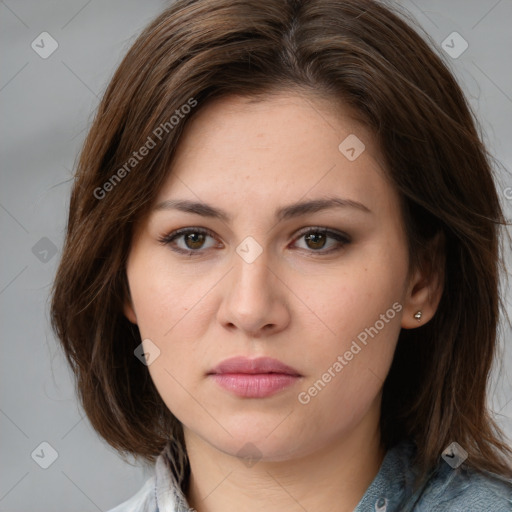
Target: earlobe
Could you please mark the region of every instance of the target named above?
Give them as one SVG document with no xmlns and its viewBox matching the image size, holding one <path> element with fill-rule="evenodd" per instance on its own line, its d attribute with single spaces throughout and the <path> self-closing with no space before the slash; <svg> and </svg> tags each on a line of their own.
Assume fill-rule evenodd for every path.
<svg viewBox="0 0 512 512">
<path fill-rule="evenodd" d="M 401 325 L 403 329 L 412 329 L 424 325 L 431 320 L 438 308 L 442 295 L 444 287 L 444 247 L 442 234 L 438 234 L 433 242 L 433 252 L 431 252 L 434 256 L 423 269 L 417 269 L 411 279 L 404 303 L 404 307 Z"/>
<path fill-rule="evenodd" d="M 410 329 L 419 327 L 431 320 L 437 310 L 442 294 L 443 285 L 436 278 L 428 283 L 420 281 L 413 288 L 405 302 L 401 326 L 406 329 Z"/>
</svg>

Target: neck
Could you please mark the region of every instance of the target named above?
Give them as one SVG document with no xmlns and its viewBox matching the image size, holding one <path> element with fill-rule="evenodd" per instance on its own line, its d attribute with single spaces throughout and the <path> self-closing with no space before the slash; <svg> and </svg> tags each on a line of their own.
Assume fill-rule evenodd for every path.
<svg viewBox="0 0 512 512">
<path fill-rule="evenodd" d="M 267 461 L 264 457 L 253 464 L 244 464 L 243 460 L 219 450 L 185 428 L 185 439 L 191 470 L 187 498 L 189 505 L 199 512 L 238 512 L 242 510 L 249 512 L 264 510 L 268 512 L 303 512 L 307 510 L 321 510 L 327 512 L 352 512 L 379 471 L 385 452 L 381 444 L 378 422 L 372 421 L 367 417 L 347 436 L 341 436 L 308 455 L 282 461 Z"/>
</svg>

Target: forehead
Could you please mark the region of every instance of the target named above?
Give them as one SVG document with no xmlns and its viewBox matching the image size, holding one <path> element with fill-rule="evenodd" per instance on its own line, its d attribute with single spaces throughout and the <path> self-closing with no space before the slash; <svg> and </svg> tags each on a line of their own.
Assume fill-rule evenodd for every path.
<svg viewBox="0 0 512 512">
<path fill-rule="evenodd" d="M 182 134 L 168 177 L 157 198 L 157 202 L 177 196 L 195 200 L 214 196 L 225 204 L 244 206 L 251 204 L 287 203 L 302 197 L 338 193 L 349 199 L 384 204 L 394 193 L 387 182 L 382 165 L 382 157 L 373 133 L 358 119 L 354 112 L 340 103 L 296 92 L 287 92 L 253 100 L 247 97 L 230 96 L 214 100 L 203 107 L 186 126 Z"/>
</svg>

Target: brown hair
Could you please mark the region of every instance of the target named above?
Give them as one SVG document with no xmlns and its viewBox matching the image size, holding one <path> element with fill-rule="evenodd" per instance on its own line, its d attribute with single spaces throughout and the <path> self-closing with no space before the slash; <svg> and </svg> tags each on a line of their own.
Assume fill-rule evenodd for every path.
<svg viewBox="0 0 512 512">
<path fill-rule="evenodd" d="M 442 60 L 400 14 L 374 0 L 180 0 L 155 19 L 140 35 L 118 68 L 105 93 L 81 153 L 71 197 L 65 245 L 53 289 L 51 322 L 76 376 L 79 398 L 95 430 L 122 454 L 129 453 L 152 462 L 171 438 L 183 443 L 181 425 L 163 403 L 144 365 L 133 354 L 141 340 L 138 328 L 123 315 L 123 302 L 129 296 L 125 268 L 134 223 L 146 213 L 167 175 L 183 128 L 206 102 L 229 93 L 259 98 L 276 91 L 293 89 L 343 102 L 354 110 L 378 137 L 390 179 L 401 195 L 412 267 L 424 263 L 435 271 L 444 270 L 444 290 L 437 313 L 424 327 L 401 331 L 392 367 L 384 385 L 381 424 L 383 442 L 388 448 L 406 436 L 415 440 L 418 450 L 416 463 L 423 473 L 438 464 L 440 453 L 454 440 L 468 452 L 467 466 L 512 477 L 511 451 L 486 407 L 487 383 L 496 349 L 500 307 L 499 282 L 501 265 L 499 227 L 505 223 L 493 177 L 491 159 L 481 141 L 476 120 L 458 84 Z M 141 159 L 129 160 L 150 139 L 157 144 Z M 442 250 L 436 250 L 431 242 L 437 233 L 443 238 Z M 165 127 L 165 135 L 156 141 L 157 127 Z"/>
</svg>

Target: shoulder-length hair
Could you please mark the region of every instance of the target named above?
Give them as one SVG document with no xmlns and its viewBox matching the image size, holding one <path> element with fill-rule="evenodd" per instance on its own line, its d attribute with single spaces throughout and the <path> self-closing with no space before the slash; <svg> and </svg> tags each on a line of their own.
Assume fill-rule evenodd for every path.
<svg viewBox="0 0 512 512">
<path fill-rule="evenodd" d="M 436 465 L 442 452 L 454 440 L 470 454 L 465 464 L 476 469 L 512 476 L 509 447 L 486 406 L 487 384 L 496 350 L 501 302 L 499 292 L 500 270 L 503 266 L 499 228 L 505 224 L 493 175 L 491 159 L 482 142 L 475 116 L 446 64 L 401 14 L 375 0 L 179 0 L 155 19 L 137 39 L 118 68 L 106 90 L 82 150 L 71 195 L 65 245 L 54 284 L 50 320 L 74 372 L 80 401 L 94 428 L 115 450 L 152 462 L 170 439 L 183 444 L 181 425 L 163 403 L 145 367 L 133 354 L 141 339 L 138 329 L 123 315 L 123 304 L 129 296 L 125 267 L 134 225 L 148 210 L 168 174 L 182 129 L 208 100 L 234 94 L 261 99 L 274 92 L 294 90 L 345 103 L 354 110 L 377 137 L 386 165 L 387 175 L 399 193 L 407 234 L 411 265 L 443 272 L 444 291 L 437 311 L 431 321 L 419 328 L 401 331 L 392 366 L 384 384 L 381 417 L 382 440 L 388 448 L 404 438 L 413 438 L 418 448 L 416 462 L 423 474 Z M 440 234 L 443 245 L 431 243 Z"/>
</svg>

